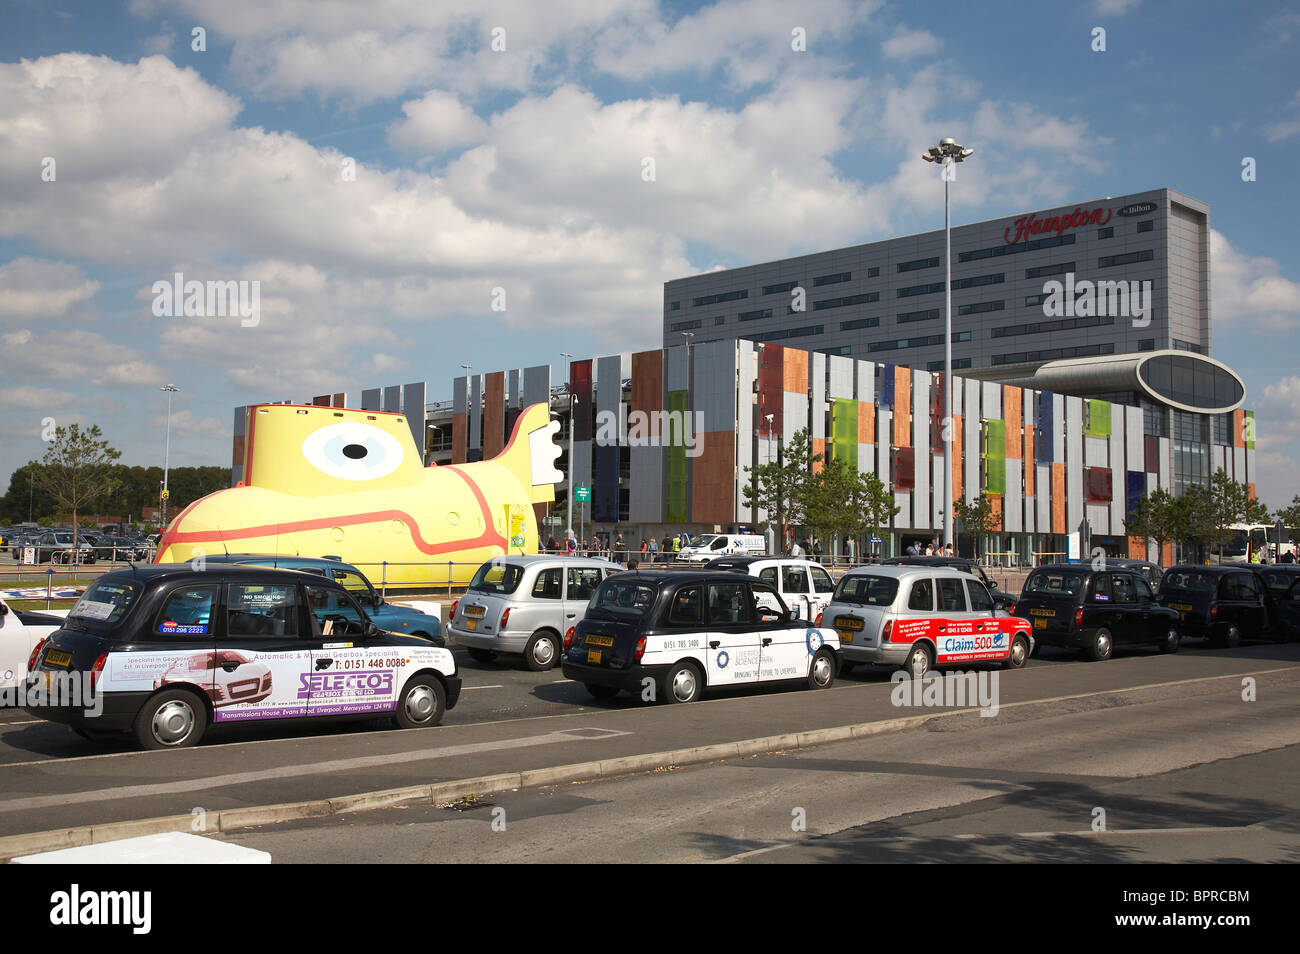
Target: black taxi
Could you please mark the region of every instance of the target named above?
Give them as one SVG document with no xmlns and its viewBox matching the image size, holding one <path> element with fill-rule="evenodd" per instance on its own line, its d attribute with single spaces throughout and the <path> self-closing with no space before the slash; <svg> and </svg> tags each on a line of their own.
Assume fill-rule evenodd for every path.
<svg viewBox="0 0 1300 954">
<path fill-rule="evenodd" d="M 582 683 L 595 698 L 608 698 L 623 689 L 641 696 L 644 701 L 691 702 L 706 689 L 776 681 L 800 681 L 811 689 L 829 688 L 838 670 L 839 635 L 833 628 L 824 630 L 794 615 L 771 585 L 759 579 L 727 571 L 699 572 L 633 572 L 620 573 L 603 581 L 589 603 L 585 618 L 566 636 L 562 670 L 566 677 Z"/>
<path fill-rule="evenodd" d="M 1273 600 L 1266 582 L 1251 564 L 1231 565 L 1183 565 L 1171 567 L 1163 574 L 1158 597 L 1160 603 L 1179 613 L 1181 631 L 1188 637 L 1207 638 L 1214 646 L 1236 648 L 1243 639 L 1275 636 Z"/>
<path fill-rule="evenodd" d="M 1179 613 L 1157 603 L 1151 587 L 1140 574 L 1130 569 L 1114 567 L 1096 568 L 1091 564 L 1055 564 L 1034 569 L 1026 580 L 1017 605 L 1017 615 L 1031 620 L 1034 638 L 1043 645 L 1083 650 L 1089 658 L 1098 661 L 1110 658 L 1116 647 L 1136 645 L 1153 646 L 1166 653 L 1176 652 L 1180 643 Z"/>
<path fill-rule="evenodd" d="M 97 739 L 130 732 L 145 749 L 179 748 L 197 744 L 210 724 L 296 718 L 368 719 L 391 715 L 400 728 L 434 726 L 458 700 L 461 684 L 451 652 L 424 638 L 381 632 L 348 591 L 336 581 L 297 571 L 215 564 L 198 567 L 187 563 L 152 565 L 110 572 L 91 582 L 60 628 L 39 647 L 29 680 L 28 713 L 68 725 L 85 738 Z M 55 690 L 71 678 L 86 678 L 95 705 L 67 705 Z"/>
</svg>

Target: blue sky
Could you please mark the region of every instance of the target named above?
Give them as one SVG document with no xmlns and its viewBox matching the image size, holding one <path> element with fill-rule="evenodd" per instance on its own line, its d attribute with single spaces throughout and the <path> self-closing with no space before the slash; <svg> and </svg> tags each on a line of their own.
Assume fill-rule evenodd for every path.
<svg viewBox="0 0 1300 954">
<path fill-rule="evenodd" d="M 1058 5 L 735 0 L 707 4 L 622 0 L 555 0 L 546 4 L 480 1 L 138 0 L 128 3 L 9 0 L 0 50 L 0 478 L 43 451 L 40 421 L 98 423 L 131 464 L 161 462 L 166 382 L 181 386 L 172 417 L 173 464 L 228 463 L 231 408 L 238 404 L 425 379 L 436 399 L 462 362 L 483 371 L 657 345 L 665 279 L 935 228 L 942 224 L 942 188 L 919 152 L 945 134 L 977 149 L 954 190 L 955 223 L 1166 185 L 1209 203 L 1213 212 L 1214 354 L 1242 373 L 1259 420 L 1260 496 L 1274 506 L 1300 492 L 1300 374 L 1293 345 L 1300 322 L 1300 260 L 1294 235 L 1300 200 L 1286 154 L 1300 142 L 1300 81 L 1291 78 L 1300 44 L 1300 12 L 1285 5 L 1096 0 Z M 244 328 L 237 317 L 155 317 L 152 284 L 179 272 L 198 281 L 260 281 L 260 322 Z M 1242 181 L 1243 158 L 1255 159 L 1256 181 Z M 506 291 L 505 311 L 491 309 L 495 288 Z M 193 28 L 203 28 L 206 50 L 193 50 Z M 1105 51 L 1093 50 L 1095 28 L 1105 29 Z M 654 181 L 642 179 L 645 158 L 654 158 Z"/>
</svg>

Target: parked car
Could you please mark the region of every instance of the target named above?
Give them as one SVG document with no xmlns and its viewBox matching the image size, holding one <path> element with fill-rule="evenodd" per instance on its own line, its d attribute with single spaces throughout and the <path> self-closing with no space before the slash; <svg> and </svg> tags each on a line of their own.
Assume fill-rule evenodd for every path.
<svg viewBox="0 0 1300 954">
<path fill-rule="evenodd" d="M 795 617 L 771 584 L 732 572 L 637 571 L 616 575 L 600 584 L 586 614 L 567 643 L 562 669 L 565 676 L 582 683 L 595 698 L 608 698 L 625 689 L 647 700 L 681 703 L 697 700 L 705 689 L 765 682 L 796 681 L 812 689 L 830 688 L 838 668 L 839 641 L 834 631 L 818 629 Z"/>
<path fill-rule="evenodd" d="M 89 585 L 60 628 L 47 638 L 37 654 L 29 686 L 53 685 L 59 673 L 94 673 L 103 710 L 98 716 L 79 706 L 35 704 L 29 691 L 27 710 L 38 717 L 67 724 L 91 740 L 128 731 L 147 750 L 197 745 L 210 723 L 297 718 L 369 719 L 388 714 L 402 729 L 437 725 L 458 700 L 461 684 L 451 652 L 422 638 L 382 632 L 341 584 L 320 576 L 295 571 L 233 565 L 211 565 L 199 571 L 187 564 L 159 564 L 107 572 Z"/>
<path fill-rule="evenodd" d="M 1144 578 L 1153 590 L 1158 590 L 1164 571 L 1159 565 L 1146 560 L 1126 558 L 1106 558 L 1105 564 L 1106 568 L 1116 568 L 1133 570 Z"/>
<path fill-rule="evenodd" d="M 39 537 L 35 543 L 37 563 L 84 564 L 94 564 L 97 559 L 93 543 L 78 534 L 75 546 L 72 530 L 46 532 Z"/>
<path fill-rule="evenodd" d="M 1245 638 L 1258 638 L 1277 635 L 1273 625 L 1274 614 L 1265 581 L 1251 565 L 1221 566 L 1182 565 L 1169 568 L 1163 575 L 1158 596 L 1159 603 L 1179 613 L 1180 626 L 1184 636 L 1207 638 L 1216 646 L 1234 648 Z"/>
<path fill-rule="evenodd" d="M 14 689 L 27 677 L 29 666 L 41 642 L 62 625 L 63 620 L 58 617 L 39 613 L 14 610 L 0 597 L 0 689 Z"/>
<path fill-rule="evenodd" d="M 1182 633 L 1177 612 L 1161 605 L 1144 577 L 1134 570 L 1110 567 L 1109 560 L 1105 570 L 1094 569 L 1090 564 L 1056 564 L 1037 568 L 1027 577 L 1017 605 L 1017 613 L 1032 620 L 1034 636 L 1042 645 L 1082 650 L 1093 661 L 1109 660 L 1118 646 L 1153 646 L 1166 654 L 1176 652 L 1180 645 Z"/>
<path fill-rule="evenodd" d="M 1275 637 L 1280 641 L 1287 641 L 1300 637 L 1300 564 L 1283 564 L 1259 565 L 1255 570 L 1264 582 L 1274 610 L 1273 620 Z"/>
<path fill-rule="evenodd" d="M 674 555 L 675 562 L 704 564 L 718 557 L 738 555 L 757 556 L 765 555 L 767 550 L 766 539 L 760 534 L 701 534 Z"/>
<path fill-rule="evenodd" d="M 773 586 L 796 617 L 820 623 L 819 618 L 835 591 L 835 583 L 824 567 L 814 561 L 789 557 L 769 557 L 736 556 L 719 558 L 711 561 L 704 568 L 711 570 L 732 570 L 756 577 Z"/>
<path fill-rule="evenodd" d="M 984 583 L 992 596 L 998 608 L 1013 614 L 1016 612 L 1016 596 L 997 588 L 977 561 L 955 556 L 921 556 L 913 557 L 904 556 L 885 559 L 881 565 L 892 566 L 947 567 L 974 575 Z"/>
<path fill-rule="evenodd" d="M 539 555 L 496 558 L 483 564 L 472 579 L 464 596 L 453 604 L 447 629 L 458 644 L 466 646 L 472 659 L 485 663 L 500 654 L 521 655 L 526 666 L 533 671 L 551 670 L 559 661 L 564 636 L 584 617 L 587 607 L 599 584 L 607 577 L 625 571 L 621 565 L 600 559 Z"/>
<path fill-rule="evenodd" d="M 998 662 L 1009 668 L 1022 668 L 1035 648 L 1028 621 L 1000 611 L 984 582 L 971 574 L 949 567 L 933 565 L 879 565 L 853 569 L 840 579 L 830 604 L 823 613 L 823 623 L 838 633 L 845 668 L 862 663 L 902 667 L 918 678 L 934 667 L 965 663 Z"/>
<path fill-rule="evenodd" d="M 235 563 L 246 565 L 298 570 L 324 576 L 341 584 L 366 608 L 367 614 L 382 630 L 428 638 L 437 645 L 446 646 L 439 617 L 408 607 L 400 606 L 387 602 L 379 593 L 364 574 L 354 566 L 333 558 L 317 558 L 279 555 L 221 554 L 204 556 L 205 561 L 212 563 Z"/>
</svg>

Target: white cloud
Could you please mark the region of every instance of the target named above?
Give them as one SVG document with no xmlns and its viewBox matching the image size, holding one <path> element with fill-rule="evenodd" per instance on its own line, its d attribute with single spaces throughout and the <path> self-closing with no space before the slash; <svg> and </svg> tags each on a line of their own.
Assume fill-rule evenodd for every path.
<svg viewBox="0 0 1300 954">
<path fill-rule="evenodd" d="M 73 401 L 73 397 L 69 393 L 57 389 L 28 386 L 0 389 L 0 408 L 19 408 L 43 411 L 54 410 L 64 407 Z"/>
<path fill-rule="evenodd" d="M 1263 256 L 1250 256 L 1235 249 L 1221 233 L 1211 228 L 1211 269 L 1212 309 L 1217 333 L 1245 328 L 1263 331 L 1295 332 L 1300 315 L 1300 285 L 1282 275 L 1279 261 Z"/>
<path fill-rule="evenodd" d="M 96 333 L 66 328 L 39 333 L 23 328 L 0 336 L 0 345 L 5 353 L 21 359 L 12 365 L 11 378 L 75 383 L 79 385 L 137 387 L 148 387 L 163 376 L 163 372 L 134 349 Z"/>
<path fill-rule="evenodd" d="M 881 44 L 886 57 L 892 59 L 902 59 L 920 56 L 931 56 L 937 53 L 942 45 L 940 40 L 926 29 L 902 29 L 895 35 Z"/>
<path fill-rule="evenodd" d="M 0 265 L 0 322 L 10 319 L 26 320 L 55 318 L 64 315 L 71 307 L 92 297 L 100 287 L 98 282 L 87 279 L 79 267 L 62 262 L 50 262 L 23 256 Z"/>
<path fill-rule="evenodd" d="M 407 118 L 389 127 L 388 142 L 394 147 L 410 151 L 421 151 L 435 154 L 481 142 L 487 130 L 487 124 L 453 94 L 434 89 L 420 99 L 404 103 L 401 108 Z"/>
<path fill-rule="evenodd" d="M 1109 15 L 1122 16 L 1138 6 L 1141 0 L 1094 0 L 1094 8 L 1100 15 Z"/>
</svg>

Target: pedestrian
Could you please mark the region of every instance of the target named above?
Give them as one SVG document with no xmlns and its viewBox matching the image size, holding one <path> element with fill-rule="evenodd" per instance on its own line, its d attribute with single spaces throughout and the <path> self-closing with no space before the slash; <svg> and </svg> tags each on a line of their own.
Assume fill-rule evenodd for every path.
<svg viewBox="0 0 1300 954">
<path fill-rule="evenodd" d="M 924 555 L 930 557 L 934 555 L 934 549 L 932 543 L 927 543 L 925 548 Z"/>
<path fill-rule="evenodd" d="M 546 550 L 549 552 L 554 552 L 557 548 L 557 543 L 552 534 L 548 539 L 546 546 Z"/>
<path fill-rule="evenodd" d="M 654 562 L 658 552 L 658 545 L 655 538 L 651 537 L 648 544 L 651 563 Z"/>
<path fill-rule="evenodd" d="M 614 555 L 617 560 L 626 560 L 627 556 L 627 550 L 625 541 L 621 532 L 619 532 L 614 545 L 615 549 Z"/>
<path fill-rule="evenodd" d="M 1280 561 L 1281 563 L 1292 564 L 1295 562 L 1295 555 L 1293 550 L 1287 550 L 1282 556 Z"/>
<path fill-rule="evenodd" d="M 635 559 L 630 559 L 626 561 L 626 566 L 629 571 L 632 571 L 637 569 L 639 565 L 639 561 Z"/>
<path fill-rule="evenodd" d="M 569 556 L 576 556 L 577 548 L 577 541 L 571 529 L 566 536 L 565 553 Z"/>
<path fill-rule="evenodd" d="M 802 557 L 805 554 L 797 541 L 792 543 L 790 551 L 790 556 L 796 558 Z"/>
<path fill-rule="evenodd" d="M 845 547 L 846 559 L 851 566 L 854 562 L 855 543 L 854 539 L 851 537 L 846 540 Z"/>
<path fill-rule="evenodd" d="M 648 553 L 648 544 L 645 538 L 641 538 L 640 553 L 644 555 L 644 554 Z"/>
</svg>

